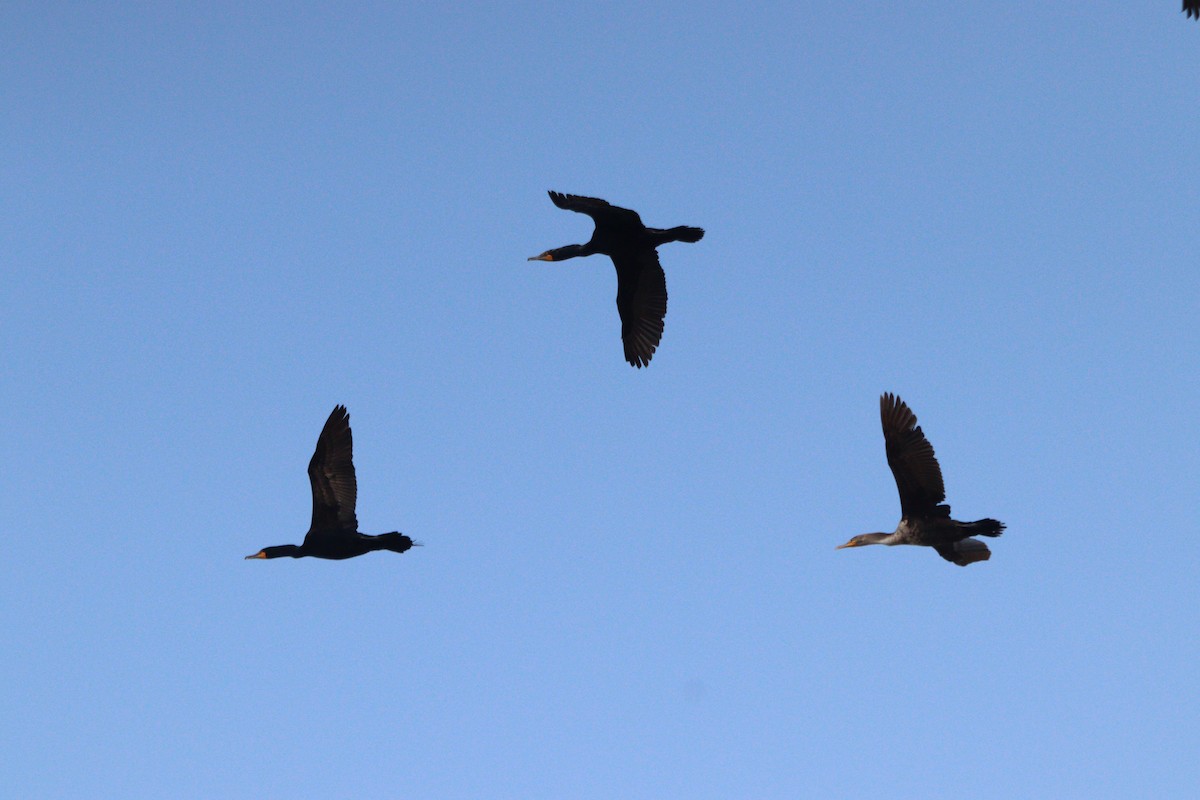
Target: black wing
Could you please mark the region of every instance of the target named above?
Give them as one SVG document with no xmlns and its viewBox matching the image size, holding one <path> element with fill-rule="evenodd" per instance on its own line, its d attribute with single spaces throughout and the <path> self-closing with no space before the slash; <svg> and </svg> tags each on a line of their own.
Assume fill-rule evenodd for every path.
<svg viewBox="0 0 1200 800">
<path fill-rule="evenodd" d="M 560 208 L 586 214 L 591 217 L 598 225 L 605 224 L 620 226 L 633 225 L 644 227 L 637 212 L 612 205 L 606 201 L 601 199 L 560 193 L 551 190 L 547 193 L 556 206 Z"/>
<path fill-rule="evenodd" d="M 339 405 L 331 413 L 319 437 L 316 448 L 308 467 L 313 499 L 313 512 L 309 535 L 337 530 L 357 531 L 356 506 L 356 480 L 352 457 L 352 437 L 346 407 Z"/>
<path fill-rule="evenodd" d="M 648 365 L 662 337 L 667 306 L 667 291 L 664 273 L 655 250 L 649 249 L 627 256 L 613 256 L 618 276 L 618 291 L 616 301 L 622 324 L 621 333 L 626 360 L 633 366 L 640 368 Z"/>
<path fill-rule="evenodd" d="M 1186 14 L 1188 18 L 1195 18 L 1200 19 L 1200 0 L 1183 0 L 1183 10 Z"/>
<path fill-rule="evenodd" d="M 943 478 L 932 447 L 917 424 L 917 418 L 902 400 L 890 393 L 885 393 L 880 400 L 881 416 L 888 464 L 894 475 L 900 497 L 903 517 L 948 516 L 948 506 L 938 506 L 945 498 Z"/>
</svg>

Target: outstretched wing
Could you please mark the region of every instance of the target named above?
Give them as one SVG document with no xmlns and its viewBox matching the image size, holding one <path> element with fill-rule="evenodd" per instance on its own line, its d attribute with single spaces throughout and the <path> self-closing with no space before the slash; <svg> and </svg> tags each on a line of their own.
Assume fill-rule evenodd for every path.
<svg viewBox="0 0 1200 800">
<path fill-rule="evenodd" d="M 1186 14 L 1188 18 L 1195 18 L 1200 19 L 1200 0 L 1183 0 L 1183 10 Z"/>
<path fill-rule="evenodd" d="M 945 498 L 943 478 L 932 447 L 917 424 L 917 418 L 902 400 L 890 393 L 885 393 L 880 400 L 881 416 L 888 464 L 893 473 L 900 497 L 903 517 L 949 516 L 948 506 L 938 506 Z"/>
<path fill-rule="evenodd" d="M 667 292 L 664 273 L 655 250 L 649 249 L 630 255 L 613 257 L 618 276 L 617 305 L 622 324 L 621 333 L 626 360 L 633 366 L 640 368 L 648 365 L 662 337 L 667 306 Z"/>
<path fill-rule="evenodd" d="M 635 225 L 641 227 L 642 223 L 637 212 L 612 205 L 606 201 L 601 199 L 560 193 L 551 190 L 548 193 L 553 203 L 560 208 L 586 214 L 591 217 L 597 224 L 624 225 Z"/>
<path fill-rule="evenodd" d="M 308 468 L 313 498 L 313 513 L 309 534 L 341 530 L 357 531 L 356 506 L 356 480 L 352 457 L 352 437 L 347 409 L 339 404 L 332 412 L 324 425 Z"/>
</svg>

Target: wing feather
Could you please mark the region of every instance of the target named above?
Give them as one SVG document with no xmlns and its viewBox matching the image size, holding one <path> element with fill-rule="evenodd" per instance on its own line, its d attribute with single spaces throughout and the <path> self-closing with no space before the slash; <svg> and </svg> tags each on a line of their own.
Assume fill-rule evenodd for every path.
<svg viewBox="0 0 1200 800">
<path fill-rule="evenodd" d="M 946 498 L 942 475 L 932 447 L 917 424 L 917 418 L 904 402 L 889 392 L 881 396 L 880 406 L 887 460 L 896 481 L 904 517 L 923 516 L 945 516 L 949 514 L 948 506 L 938 506 Z"/>
<path fill-rule="evenodd" d="M 340 404 L 332 411 L 323 428 L 308 468 L 313 497 L 313 514 L 309 533 L 343 530 L 357 531 L 356 506 L 356 478 L 352 458 L 352 437 L 347 409 Z"/>
<path fill-rule="evenodd" d="M 618 275 L 617 305 L 622 324 L 621 333 L 626 360 L 633 366 L 640 368 L 648 365 L 662 337 L 667 306 L 667 291 L 664 273 L 655 250 L 646 250 L 630 257 L 613 257 Z"/>
<path fill-rule="evenodd" d="M 615 206 L 602 199 L 560 193 L 552 190 L 548 192 L 553 203 L 560 208 L 586 214 L 591 217 L 598 224 L 604 223 L 611 224 L 643 226 L 639 215 L 633 210 Z"/>
</svg>

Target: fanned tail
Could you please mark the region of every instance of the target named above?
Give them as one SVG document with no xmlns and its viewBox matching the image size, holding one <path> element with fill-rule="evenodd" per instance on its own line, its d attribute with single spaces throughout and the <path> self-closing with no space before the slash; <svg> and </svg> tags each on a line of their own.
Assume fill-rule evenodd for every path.
<svg viewBox="0 0 1200 800">
<path fill-rule="evenodd" d="M 704 235 L 704 230 L 698 227 L 684 226 L 679 226 L 668 230 L 668 233 L 673 234 L 673 240 L 691 243 L 699 241 Z"/>
<path fill-rule="evenodd" d="M 997 520 L 989 518 L 985 518 L 977 521 L 959 523 L 960 530 L 968 536 L 974 536 L 979 535 L 991 537 L 999 537 L 1005 529 L 1005 524 Z"/>
<path fill-rule="evenodd" d="M 691 243 L 699 241 L 704 235 L 704 230 L 697 227 L 679 226 L 668 229 L 648 229 L 650 243 L 656 248 L 664 244 L 677 241 Z"/>
</svg>

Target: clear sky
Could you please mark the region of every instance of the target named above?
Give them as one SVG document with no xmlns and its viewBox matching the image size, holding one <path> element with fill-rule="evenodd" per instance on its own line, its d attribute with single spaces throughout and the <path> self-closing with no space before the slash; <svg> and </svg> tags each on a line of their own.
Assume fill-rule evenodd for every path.
<svg viewBox="0 0 1200 800">
<path fill-rule="evenodd" d="M 1192 798 L 1200 793 L 1199 591 L 1200 27 L 1175 2 L 639 3 L 373 4 L 234 3 L 4 4 L 0 7 L 0 230 L 4 523 L 0 546 L 0 783 L 22 798 Z M 671 298 L 662 345 L 647 370 L 623 362 L 611 262 L 602 256 L 549 265 L 525 258 L 590 236 L 591 221 L 551 205 L 546 189 L 596 196 L 636 209 L 650 226 L 702 225 L 704 241 L 661 248 Z M 937 449 L 956 517 L 1005 520 L 990 562 L 961 569 L 918 547 L 834 551 L 854 533 L 893 529 L 900 511 L 880 432 L 878 395 L 900 393 Z M 243 561 L 263 546 L 301 541 L 310 517 L 306 464 L 327 414 L 340 402 L 351 410 L 363 531 L 403 530 L 427 547 L 345 561 Z"/>
</svg>

